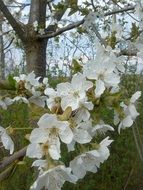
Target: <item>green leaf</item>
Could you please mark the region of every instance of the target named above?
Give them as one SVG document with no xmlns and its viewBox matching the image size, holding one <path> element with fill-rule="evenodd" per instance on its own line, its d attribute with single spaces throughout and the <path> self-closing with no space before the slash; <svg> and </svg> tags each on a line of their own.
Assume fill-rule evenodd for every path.
<svg viewBox="0 0 143 190">
<path fill-rule="evenodd" d="M 12 75 L 9 75 L 7 80 L 8 80 L 9 85 L 13 88 L 15 88 L 16 84 L 16 82 Z"/>
<path fill-rule="evenodd" d="M 76 72 L 81 72 L 82 68 L 82 67 L 76 59 L 73 59 L 72 62 L 72 66 L 73 74 L 78 73 Z"/>
</svg>

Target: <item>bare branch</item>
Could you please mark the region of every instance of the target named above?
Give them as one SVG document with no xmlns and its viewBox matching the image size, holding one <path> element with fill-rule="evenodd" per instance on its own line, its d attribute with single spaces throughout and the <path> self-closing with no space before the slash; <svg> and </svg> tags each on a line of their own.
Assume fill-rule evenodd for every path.
<svg viewBox="0 0 143 190">
<path fill-rule="evenodd" d="M 107 46 L 107 44 L 103 38 L 101 36 L 98 30 L 95 25 L 92 25 L 92 29 L 95 33 L 97 37 L 102 45 Z"/>
<path fill-rule="evenodd" d="M 132 50 L 134 49 L 123 49 L 125 50 L 121 50 L 121 53 L 120 51 L 119 56 L 123 55 L 126 56 L 136 56 L 137 54 L 137 50 L 136 49 Z"/>
<path fill-rule="evenodd" d="M 15 38 L 12 38 L 9 44 L 5 47 L 4 48 L 3 50 L 5 50 L 10 47 L 10 46 L 12 43 L 14 39 Z"/>
<path fill-rule="evenodd" d="M 105 16 L 109 16 L 115 14 L 126 12 L 132 10 L 136 9 L 135 8 L 135 6 L 131 6 L 126 8 L 121 9 L 108 12 L 103 15 Z"/>
<path fill-rule="evenodd" d="M 0 0 L 0 9 L 6 18 L 7 19 L 14 30 L 23 42 L 24 39 L 25 41 L 24 35 L 24 31 L 22 27 L 21 26 L 12 15 L 6 6 L 3 2 L 3 0 Z"/>
<path fill-rule="evenodd" d="M 4 180 L 5 180 L 10 177 L 10 176 L 14 171 L 16 167 L 16 164 L 18 163 L 13 163 L 12 165 L 7 168 L 1 173 L 0 174 L 0 182 Z"/>
<path fill-rule="evenodd" d="M 66 26 L 66 27 L 58 29 L 57 31 L 49 34 L 44 35 L 40 36 L 42 35 L 39 35 L 40 38 L 50 38 L 55 37 L 61 34 L 66 31 L 70 30 L 79 26 L 84 23 L 84 20 L 80 20 L 82 21 L 75 22 Z"/>
<path fill-rule="evenodd" d="M 45 35 L 38 35 L 39 38 L 50 38 L 55 37 L 63 33 L 64 32 L 68 31 L 77 27 L 83 24 L 84 23 L 84 19 L 81 20 L 68 25 L 65 27 L 61 28 L 54 32 L 54 29 L 53 31 L 49 29 L 50 27 L 47 29 L 46 28 L 47 32 Z M 132 7 L 128 7 L 123 9 L 117 10 L 112 11 L 104 14 L 104 16 L 109 16 L 111 15 L 120 13 L 132 10 L 134 10 L 135 7 L 133 5 Z M 103 41 L 102 42 L 103 44 Z"/>
<path fill-rule="evenodd" d="M 17 160 L 19 160 L 25 156 L 27 147 L 24 147 L 24 148 L 15 153 L 7 158 L 6 158 L 1 162 L 0 163 L 0 170 L 1 170 L 8 166 L 12 163 Z"/>
<path fill-rule="evenodd" d="M 88 60 L 90 60 L 90 59 L 86 53 L 79 47 L 74 43 L 71 41 L 73 40 L 71 40 L 65 35 L 64 35 L 67 40 L 72 44 L 80 51 L 81 51 L 84 56 L 87 57 Z"/>
</svg>

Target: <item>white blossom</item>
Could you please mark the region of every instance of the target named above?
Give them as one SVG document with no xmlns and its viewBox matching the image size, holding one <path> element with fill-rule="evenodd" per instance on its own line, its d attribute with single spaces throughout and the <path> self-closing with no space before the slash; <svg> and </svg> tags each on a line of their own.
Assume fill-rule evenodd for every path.
<svg viewBox="0 0 143 190">
<path fill-rule="evenodd" d="M 119 115 L 116 111 L 114 117 L 114 123 L 117 125 L 119 122 L 118 131 L 120 134 L 120 130 L 123 129 L 127 128 L 132 126 L 134 121 L 139 114 L 136 109 L 135 105 L 137 100 L 139 99 L 141 95 L 141 91 L 137 91 L 137 92 L 133 94 L 128 105 L 127 105 L 122 102 L 120 105 L 123 109 L 124 115 L 125 115 L 123 119 L 120 121 Z"/>
<path fill-rule="evenodd" d="M 92 136 L 96 136 L 94 135 L 99 133 L 100 134 L 104 134 L 108 131 L 114 131 L 114 128 L 111 126 L 107 124 L 104 124 L 104 122 L 99 122 L 101 123 L 96 125 L 92 128 L 91 132 Z"/>
<path fill-rule="evenodd" d="M 92 82 L 86 80 L 86 78 L 80 73 L 74 75 L 71 81 L 71 83 L 67 82 L 65 83 L 61 83 L 57 85 L 57 90 L 60 95 L 61 99 L 61 106 L 64 111 L 69 106 L 73 109 L 71 110 L 75 110 L 79 108 L 79 104 L 81 100 L 86 99 L 86 91 L 88 91 L 88 89 L 92 88 L 93 84 Z"/>
<path fill-rule="evenodd" d="M 14 150 L 14 144 L 11 138 L 7 133 L 6 129 L 4 129 L 4 128 L 0 126 L 0 139 L 5 149 L 6 149 L 10 151 L 10 154 L 12 154 Z"/>
<path fill-rule="evenodd" d="M 44 94 L 48 96 L 47 100 L 46 98 L 46 103 L 49 109 L 52 110 L 52 108 L 58 106 L 59 102 L 57 102 L 58 94 L 58 92 L 52 88 L 46 88 L 44 92 Z"/>
<path fill-rule="evenodd" d="M 80 122 L 89 120 L 90 116 L 90 112 L 89 111 L 93 110 L 94 105 L 93 104 L 92 102 L 89 102 L 85 99 L 81 100 L 80 100 L 79 104 L 79 108 L 75 111 L 74 120 L 77 122 L 75 123 L 80 123 Z"/>
<path fill-rule="evenodd" d="M 96 80 L 95 86 L 96 85 L 95 91 L 95 95 L 97 98 L 101 96 L 105 90 L 107 88 L 111 87 L 115 87 L 119 84 L 120 80 L 119 74 L 115 73 L 116 68 L 116 64 L 114 63 L 116 60 L 117 59 L 114 53 L 110 53 L 112 54 L 108 53 L 113 51 L 107 49 L 110 49 L 110 47 L 105 49 L 101 46 L 100 46 L 97 52 L 97 55 L 95 59 L 90 61 L 86 64 L 84 65 L 83 70 L 85 76 L 89 79 Z"/>
<path fill-rule="evenodd" d="M 12 104 L 13 104 L 13 100 L 11 98 L 5 97 L 7 98 L 2 99 L 4 100 L 0 99 L 0 107 L 5 110 L 8 108 L 6 107 Z"/>
<path fill-rule="evenodd" d="M 34 21 L 33 24 L 34 30 L 37 31 L 38 29 L 38 21 Z"/>
<path fill-rule="evenodd" d="M 89 126 L 88 126 L 88 122 L 82 122 L 80 123 L 76 126 L 76 127 L 72 129 L 73 133 L 73 141 L 69 144 L 68 145 L 68 151 L 72 151 L 74 150 L 74 146 L 76 142 L 80 144 L 84 144 L 88 143 L 92 140 L 92 136 L 90 135 L 88 131 L 88 127 L 91 127 Z"/>
<path fill-rule="evenodd" d="M 33 73 L 35 72 L 32 72 L 27 75 L 23 74 L 18 77 L 14 77 L 14 78 L 18 84 L 20 81 L 24 81 L 25 83 L 25 88 L 29 90 L 31 90 L 33 86 L 34 87 L 39 87 L 40 85 L 39 81 L 40 77 L 35 77 L 37 76 Z"/>
<path fill-rule="evenodd" d="M 48 190 L 61 190 L 62 187 L 65 181 L 71 182 L 72 183 L 76 183 L 77 179 L 74 175 L 71 174 L 71 169 L 69 168 L 67 168 L 63 165 L 59 165 L 59 166 L 52 168 L 46 171 L 45 171 L 39 175 L 37 179 L 31 187 L 30 189 L 33 190 L 42 190 L 40 189 L 45 188 L 47 189 L 48 187 Z"/>
<path fill-rule="evenodd" d="M 44 170 L 48 168 L 48 161 L 46 160 L 41 160 L 43 159 L 40 160 L 36 160 L 32 163 L 32 167 L 38 167 L 38 169 L 40 172 L 40 173 L 44 171 Z"/>
<path fill-rule="evenodd" d="M 45 97 L 47 96 L 42 96 L 42 93 L 40 91 L 36 91 L 34 87 L 31 89 L 31 93 L 34 94 L 27 100 L 30 102 L 40 107 L 45 107 L 45 103 L 47 98 Z"/>
<path fill-rule="evenodd" d="M 65 143 L 67 144 L 71 143 L 71 142 L 73 138 L 73 134 L 69 126 L 68 122 L 60 121 L 58 121 L 56 115 L 48 114 L 44 114 L 40 119 L 38 122 L 39 128 L 34 128 L 30 136 L 30 140 L 31 144 L 28 146 L 27 151 L 27 156 L 31 157 L 32 158 L 43 158 L 41 157 L 49 153 L 52 158 L 53 159 L 57 160 L 61 157 L 60 152 L 61 154 L 60 147 L 60 140 Z"/>
<path fill-rule="evenodd" d="M 24 102 L 25 104 L 29 104 L 29 102 L 25 97 L 19 96 L 17 96 L 11 100 L 14 102 Z"/>
<path fill-rule="evenodd" d="M 82 154 L 81 155 L 76 157 L 75 159 L 70 162 L 70 166 L 72 170 L 74 175 L 78 177 L 78 179 L 81 179 L 87 174 L 85 173 L 89 171 L 94 173 L 97 172 L 97 168 L 101 167 L 100 166 L 100 163 L 103 163 L 109 156 L 110 155 L 108 147 L 111 144 L 112 140 L 109 140 L 109 137 L 107 137 L 102 141 L 100 142 L 99 147 L 97 150 L 92 150 Z"/>
<path fill-rule="evenodd" d="M 40 28 L 38 31 L 38 32 L 40 35 L 44 35 L 45 33 L 45 29 Z"/>
</svg>

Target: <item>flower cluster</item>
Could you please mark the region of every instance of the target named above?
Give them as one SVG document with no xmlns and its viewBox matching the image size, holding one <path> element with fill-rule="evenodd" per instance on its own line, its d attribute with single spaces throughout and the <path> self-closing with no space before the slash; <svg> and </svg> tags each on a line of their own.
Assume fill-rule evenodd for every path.
<svg viewBox="0 0 143 190">
<path fill-rule="evenodd" d="M 98 46 L 96 60 L 91 60 L 85 64 L 84 64 L 81 72 L 73 75 L 71 81 L 58 84 L 55 88 L 51 88 L 48 83 L 48 79 L 46 78 L 39 82 L 40 78 L 35 76 L 33 72 L 27 75 L 22 74 L 18 77 L 14 77 L 16 83 L 17 95 L 13 99 L 9 98 L 6 98 L 0 101 L 0 106 L 5 109 L 10 105 L 16 101 L 20 101 L 29 105 L 29 106 L 34 104 L 43 108 L 48 111 L 42 115 L 37 123 L 37 127 L 34 128 L 29 136 L 29 140 L 30 142 L 27 148 L 26 156 L 36 159 L 32 166 L 36 167 L 39 171 L 39 175 L 37 179 L 31 187 L 32 190 L 40 190 L 44 187 L 53 190 L 51 189 L 60 190 L 65 181 L 68 181 L 74 183 L 85 176 L 87 172 L 96 172 L 100 166 L 110 155 L 108 147 L 113 140 L 109 140 L 109 136 L 99 142 L 99 138 L 103 137 L 107 131 L 115 131 L 115 125 L 117 125 L 119 133 L 121 129 L 132 126 L 134 121 L 139 114 L 137 111 L 135 106 L 137 101 L 141 95 L 141 91 L 137 91 L 130 99 L 125 99 L 120 92 L 120 76 L 124 69 L 121 62 L 121 58 L 116 56 L 116 51 L 114 51 L 109 47 Z M 1 126 L 0 131 L 0 136 L 4 147 L 12 153 L 14 148 L 13 142 L 5 130 Z M 75 150 L 76 154 L 77 154 L 77 146 L 79 151 L 79 152 L 70 162 L 67 168 L 62 161 L 63 155 L 63 146 L 67 147 L 68 153 Z M 114 111 L 114 126 L 111 126 L 103 120 L 102 110 L 104 107 Z M 95 139 L 98 135 L 98 141 Z"/>
<path fill-rule="evenodd" d="M 27 136 L 29 143 L 27 147 L 26 156 L 30 158 L 35 159 L 31 167 L 37 167 L 39 174 L 36 180 L 31 187 L 31 190 L 40 190 L 43 188 L 48 188 L 48 190 L 60 190 L 62 187 L 65 181 L 75 183 L 80 179 L 84 178 L 87 172 L 91 172 L 96 173 L 100 166 L 100 164 L 107 160 L 110 154 L 108 146 L 109 147 L 112 142 L 106 134 L 107 131 L 114 132 L 118 127 L 118 134 L 124 129 L 132 126 L 136 118 L 139 114 L 136 109 L 137 100 L 142 96 L 140 91 L 135 92 L 130 99 L 123 96 L 122 90 L 120 84 L 121 75 L 125 70 L 123 62 L 123 59 L 116 48 L 114 50 L 109 46 L 103 47 L 105 46 L 97 44 L 97 49 L 95 59 L 81 65 L 81 71 L 73 75 L 71 81 L 64 82 L 59 84 L 53 89 L 48 83 L 48 79 L 37 77 L 32 71 L 29 75 L 23 74 L 18 77 L 14 77 L 16 92 L 12 97 L 0 97 L 0 107 L 4 109 L 16 102 L 21 102 L 27 104 L 29 107 L 36 106 L 44 108 L 44 114 L 41 114 L 37 124 Z M 14 150 L 14 144 L 10 136 L 9 130 L 0 126 L 0 140 L 4 148 L 10 151 L 11 155 Z M 90 30 L 90 26 L 93 25 L 98 15 L 94 13 L 90 13 L 85 20 L 84 26 L 87 31 Z M 114 114 L 114 122 L 113 126 L 109 125 L 104 117 L 104 108 Z M 63 154 L 67 149 L 68 155 L 73 151 L 75 151 L 74 157 L 70 160 L 68 166 L 63 163 Z M 134 10 L 142 22 L 143 12 L 139 5 L 143 4 L 139 0 Z M 142 57 L 142 45 L 140 41 L 137 41 L 138 57 Z M 37 21 L 33 23 L 34 30 L 44 35 L 44 30 L 38 29 L 38 25 Z M 116 31 L 118 27 L 114 26 L 112 31 Z M 100 15 L 103 16 L 99 9 Z M 105 137 L 103 140 L 103 134 Z"/>
</svg>

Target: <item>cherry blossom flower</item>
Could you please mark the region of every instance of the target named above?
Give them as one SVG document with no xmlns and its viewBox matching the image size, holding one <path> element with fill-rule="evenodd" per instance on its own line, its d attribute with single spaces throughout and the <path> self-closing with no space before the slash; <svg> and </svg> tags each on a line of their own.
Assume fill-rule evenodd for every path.
<svg viewBox="0 0 143 190">
<path fill-rule="evenodd" d="M 57 85 L 57 91 L 59 92 L 61 99 L 61 106 L 64 111 L 69 106 L 73 109 L 71 110 L 75 110 L 79 108 L 79 102 L 84 99 L 86 99 L 86 91 L 88 91 L 88 89 L 92 88 L 93 84 L 91 81 L 87 81 L 83 74 L 79 73 L 74 75 L 71 81 L 71 83 L 67 82 L 65 83 L 61 83 Z"/>
<path fill-rule="evenodd" d="M 48 114 L 44 114 L 40 119 L 38 122 L 39 128 L 35 128 L 32 132 L 29 139 L 31 143 L 28 147 L 27 150 L 27 156 L 31 157 L 32 158 L 42 158 L 42 156 L 50 154 L 53 160 L 54 159 L 58 160 L 61 157 L 60 152 L 61 154 L 60 147 L 60 140 L 65 143 L 67 144 L 71 143 L 71 142 L 73 138 L 73 134 L 69 126 L 68 122 L 60 121 L 58 121 L 56 115 Z"/>
<path fill-rule="evenodd" d="M 52 168 L 46 171 L 45 172 L 44 170 L 42 174 L 41 172 L 37 179 L 31 187 L 30 189 L 33 190 L 42 190 L 40 189 L 45 188 L 47 189 L 48 187 L 48 190 L 60 190 L 65 182 L 66 181 L 73 183 L 76 183 L 77 179 L 74 175 L 71 174 L 71 169 L 69 168 L 67 168 L 63 165 L 59 165 L 59 166 Z"/>
<path fill-rule="evenodd" d="M 133 94 L 128 105 L 127 105 L 122 102 L 120 105 L 123 109 L 125 116 L 120 122 L 119 114 L 116 112 L 115 111 L 114 118 L 114 123 L 116 126 L 119 122 L 118 131 L 120 133 L 121 128 L 124 129 L 132 126 L 134 121 L 139 114 L 136 109 L 135 105 L 137 100 L 139 99 L 141 95 L 141 91 L 137 91 L 137 92 Z"/>
<path fill-rule="evenodd" d="M 36 79 L 36 74 L 35 76 L 34 72 L 32 72 L 27 75 L 23 74 L 18 77 L 14 77 L 14 78 L 18 84 L 20 81 L 24 81 L 25 83 L 25 88 L 29 90 L 31 90 L 32 87 L 39 87 L 40 83 L 39 82 L 40 77 L 37 77 Z"/>
<path fill-rule="evenodd" d="M 44 92 L 44 94 L 48 96 L 47 100 L 46 98 L 46 103 L 49 109 L 52 110 L 52 108 L 56 107 L 60 104 L 59 103 L 57 100 L 59 99 L 58 92 L 52 88 L 46 88 Z"/>
<path fill-rule="evenodd" d="M 82 179 L 86 174 L 87 170 L 88 171 L 95 173 L 97 172 L 97 168 L 101 167 L 100 166 L 100 163 L 102 163 L 106 160 L 107 160 L 110 154 L 109 151 L 108 147 L 112 142 L 114 140 L 109 140 L 109 137 L 106 137 L 105 139 L 100 142 L 99 147 L 97 150 L 92 150 L 82 154 L 81 155 L 76 157 L 75 159 L 70 162 L 70 167 L 72 170 L 74 175 L 78 177 L 78 179 Z"/>
<path fill-rule="evenodd" d="M 4 100 L 0 99 L 0 107 L 5 110 L 8 108 L 6 107 L 12 104 L 13 104 L 13 100 L 11 98 L 5 97 L 7 98 L 2 99 Z"/>
<path fill-rule="evenodd" d="M 118 85 L 120 81 L 120 79 L 119 75 L 115 73 L 116 65 L 114 62 L 116 60 L 116 56 L 114 54 L 112 55 L 108 55 L 107 57 L 106 52 L 102 47 L 101 45 L 101 50 L 99 47 L 99 52 L 94 60 L 89 61 L 88 63 L 84 65 L 83 72 L 85 76 L 89 79 L 96 80 L 95 86 L 96 85 L 95 91 L 95 95 L 97 98 L 101 96 L 105 90 L 105 89 L 110 87 L 114 87 Z"/>
<path fill-rule="evenodd" d="M 14 150 L 14 144 L 11 138 L 7 133 L 6 129 L 4 129 L 4 128 L 0 126 L 0 139 L 5 149 L 6 149 L 10 151 L 10 154 L 12 154 Z"/>
<path fill-rule="evenodd" d="M 47 98 L 45 97 L 47 96 L 42 96 L 42 93 L 39 91 L 37 90 L 36 92 L 35 88 L 32 88 L 31 90 L 32 96 L 27 100 L 30 102 L 40 107 L 45 107 L 45 103 Z"/>
<path fill-rule="evenodd" d="M 89 102 L 85 99 L 81 100 L 80 99 L 79 106 L 79 107 L 76 111 L 74 117 L 74 121 L 75 119 L 76 123 L 80 123 L 80 122 L 89 120 L 90 116 L 90 112 L 88 111 L 93 110 L 94 105 L 93 104 L 92 102 Z"/>
</svg>

